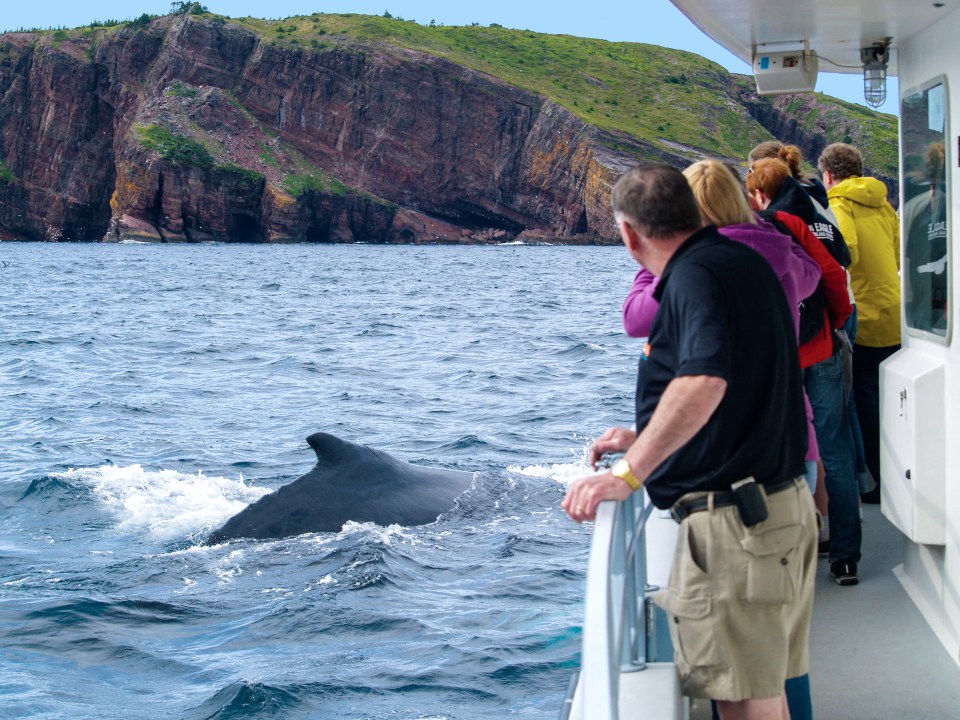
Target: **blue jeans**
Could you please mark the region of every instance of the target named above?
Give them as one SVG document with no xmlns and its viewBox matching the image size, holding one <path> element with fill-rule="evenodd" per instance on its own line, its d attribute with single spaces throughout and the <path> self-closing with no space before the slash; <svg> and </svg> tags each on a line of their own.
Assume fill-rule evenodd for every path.
<svg viewBox="0 0 960 720">
<path fill-rule="evenodd" d="M 866 460 L 862 434 L 858 417 L 855 398 L 855 394 L 852 390 L 848 402 L 848 408 L 849 420 L 852 434 L 855 457 L 855 472 L 861 492 L 865 492 L 871 489 L 868 485 Z M 858 327 L 858 316 L 856 306 L 854 304 L 853 311 L 846 322 L 844 328 L 851 343 L 855 343 Z"/>
<path fill-rule="evenodd" d="M 828 498 L 828 511 L 830 534 L 830 562 L 841 560 L 859 562 L 861 555 L 861 526 L 859 516 L 859 485 L 855 474 L 853 440 L 849 420 L 847 398 L 844 391 L 843 374 L 839 354 L 803 370 L 804 385 L 813 410 L 815 432 L 825 470 L 825 488 Z"/>
</svg>

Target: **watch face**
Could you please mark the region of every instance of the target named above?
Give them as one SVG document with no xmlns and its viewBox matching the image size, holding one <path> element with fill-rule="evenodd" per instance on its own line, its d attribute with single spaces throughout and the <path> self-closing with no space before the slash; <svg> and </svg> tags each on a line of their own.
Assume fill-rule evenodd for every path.
<svg viewBox="0 0 960 720">
<path fill-rule="evenodd" d="M 626 459 L 622 458 L 613 464 L 611 468 L 611 473 L 616 477 L 622 480 L 634 490 L 638 490 L 641 484 L 634 474 L 631 467 Z"/>
</svg>

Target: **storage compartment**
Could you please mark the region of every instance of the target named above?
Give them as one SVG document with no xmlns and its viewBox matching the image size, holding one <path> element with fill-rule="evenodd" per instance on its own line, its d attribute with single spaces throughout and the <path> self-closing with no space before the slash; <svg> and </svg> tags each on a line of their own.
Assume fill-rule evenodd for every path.
<svg viewBox="0 0 960 720">
<path fill-rule="evenodd" d="M 881 471 L 883 480 L 881 488 L 883 514 L 914 543 L 945 545 L 945 368 L 940 360 L 921 353 L 914 348 L 908 348 L 900 351 L 881 365 Z"/>
</svg>

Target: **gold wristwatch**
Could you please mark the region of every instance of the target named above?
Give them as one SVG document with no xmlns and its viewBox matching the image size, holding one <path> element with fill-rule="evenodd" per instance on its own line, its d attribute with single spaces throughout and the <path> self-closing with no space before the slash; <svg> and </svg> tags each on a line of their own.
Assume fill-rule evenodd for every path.
<svg viewBox="0 0 960 720">
<path fill-rule="evenodd" d="M 641 483 L 634 474 L 631 467 L 625 458 L 621 458 L 612 465 L 610 470 L 611 474 L 618 478 L 623 480 L 634 492 L 641 488 Z"/>
</svg>

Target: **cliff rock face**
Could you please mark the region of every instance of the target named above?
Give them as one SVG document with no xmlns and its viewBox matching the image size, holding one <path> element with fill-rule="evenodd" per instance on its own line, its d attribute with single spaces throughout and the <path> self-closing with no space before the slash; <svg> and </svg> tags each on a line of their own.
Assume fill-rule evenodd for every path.
<svg viewBox="0 0 960 720">
<path fill-rule="evenodd" d="M 691 159 L 626 136 L 610 137 L 548 99 L 430 54 L 341 41 L 319 49 L 271 43 L 237 24 L 187 15 L 160 18 L 144 26 L 60 37 L 22 32 L 0 37 L 0 238 L 90 241 L 131 239 L 169 241 L 468 242 L 521 238 L 600 243 L 618 242 L 608 207 L 610 185 L 622 171 L 644 157 L 686 165 Z"/>
</svg>

